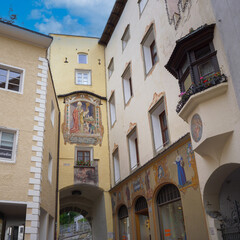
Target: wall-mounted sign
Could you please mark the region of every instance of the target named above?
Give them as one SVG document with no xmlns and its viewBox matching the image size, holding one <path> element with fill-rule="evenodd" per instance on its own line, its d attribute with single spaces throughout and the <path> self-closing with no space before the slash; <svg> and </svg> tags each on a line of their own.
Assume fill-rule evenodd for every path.
<svg viewBox="0 0 240 240">
<path fill-rule="evenodd" d="M 68 142 L 71 144 L 75 144 L 94 145 L 100 144 L 101 146 L 103 135 L 104 129 L 102 125 L 102 120 L 100 106 L 100 100 L 91 96 L 87 94 L 78 94 L 65 98 L 65 111 L 64 122 L 62 126 L 63 135 L 65 143 Z"/>
</svg>

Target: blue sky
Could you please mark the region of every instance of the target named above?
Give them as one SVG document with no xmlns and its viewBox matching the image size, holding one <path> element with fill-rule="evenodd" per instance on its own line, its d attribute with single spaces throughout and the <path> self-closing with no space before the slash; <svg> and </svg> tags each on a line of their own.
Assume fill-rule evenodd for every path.
<svg viewBox="0 0 240 240">
<path fill-rule="evenodd" d="M 85 36 L 100 37 L 102 33 L 115 1 L 116 0 L 31 0 L 6 0 L 1 2 L 0 17 L 9 19 L 9 8 L 13 8 L 11 14 L 17 14 L 17 19 L 14 24 L 39 32 L 46 34 L 52 33 L 56 33 Z"/>
</svg>

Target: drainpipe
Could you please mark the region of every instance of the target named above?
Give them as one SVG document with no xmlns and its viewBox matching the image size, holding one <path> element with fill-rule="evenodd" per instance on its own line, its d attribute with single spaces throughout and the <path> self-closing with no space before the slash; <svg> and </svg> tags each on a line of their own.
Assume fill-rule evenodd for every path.
<svg viewBox="0 0 240 240">
<path fill-rule="evenodd" d="M 54 239 L 57 240 L 57 231 L 58 215 L 58 196 L 59 194 L 58 189 L 59 173 L 59 154 L 60 138 L 60 120 L 61 114 L 59 110 L 58 126 L 58 136 L 57 153 L 57 166 L 56 183 L 56 195 L 55 212 L 55 222 L 54 235 Z"/>
</svg>

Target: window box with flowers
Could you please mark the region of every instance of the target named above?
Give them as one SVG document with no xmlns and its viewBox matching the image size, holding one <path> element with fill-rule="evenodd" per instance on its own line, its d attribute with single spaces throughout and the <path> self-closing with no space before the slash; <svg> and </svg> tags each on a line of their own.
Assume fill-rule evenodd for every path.
<svg viewBox="0 0 240 240">
<path fill-rule="evenodd" d="M 178 79 L 180 88 L 180 100 L 177 106 L 176 111 L 179 113 L 185 104 L 191 96 L 223 82 L 226 82 L 227 80 L 225 75 L 220 73 L 220 69 L 218 63 L 217 56 L 217 52 L 214 48 L 213 41 L 215 24 L 208 25 L 206 24 L 191 32 L 190 33 L 178 40 L 171 56 L 168 62 L 165 67 L 172 75 Z"/>
</svg>

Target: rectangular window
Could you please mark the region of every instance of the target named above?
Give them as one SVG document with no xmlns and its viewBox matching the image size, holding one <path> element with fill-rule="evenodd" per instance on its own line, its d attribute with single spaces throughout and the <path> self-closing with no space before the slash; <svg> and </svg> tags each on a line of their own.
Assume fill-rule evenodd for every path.
<svg viewBox="0 0 240 240">
<path fill-rule="evenodd" d="M 136 127 L 128 136 L 129 153 L 130 159 L 130 164 L 131 170 L 133 170 L 137 168 L 140 164 L 139 157 L 138 145 L 138 141 L 136 131 Z"/>
<path fill-rule="evenodd" d="M 115 183 L 119 182 L 120 180 L 120 169 L 119 158 L 118 149 L 114 151 L 113 156 L 114 173 L 114 179 Z"/>
<path fill-rule="evenodd" d="M 48 179 L 51 184 L 52 182 L 52 170 L 53 162 L 51 154 L 49 152 L 49 157 L 48 172 Z"/>
<path fill-rule="evenodd" d="M 51 102 L 51 118 L 52 126 L 54 126 L 55 114 L 55 110 L 54 105 L 52 100 Z"/>
<path fill-rule="evenodd" d="M 129 24 L 128 24 L 121 39 L 122 41 L 122 52 L 124 50 L 127 45 L 128 42 L 130 38 L 130 33 Z"/>
<path fill-rule="evenodd" d="M 79 53 L 78 56 L 78 63 L 81 64 L 87 64 L 88 62 L 88 55 L 83 53 Z"/>
<path fill-rule="evenodd" d="M 163 148 L 169 141 L 168 128 L 166 114 L 164 103 L 163 99 L 162 101 L 161 99 L 160 101 L 153 109 L 150 113 L 152 125 L 153 135 L 155 152 L 157 152 Z"/>
<path fill-rule="evenodd" d="M 81 147 L 77 147 L 75 151 L 76 151 L 75 156 L 76 156 L 75 159 L 75 165 L 80 166 L 91 166 L 91 163 L 93 159 L 93 149 L 91 148 L 85 147 L 87 148 Z"/>
<path fill-rule="evenodd" d="M 110 98 L 109 102 L 110 114 L 111 125 L 112 127 L 115 122 L 116 120 L 116 115 L 115 102 L 115 98 L 114 93 L 113 93 Z"/>
<path fill-rule="evenodd" d="M 140 14 L 142 13 L 146 5 L 148 0 L 140 0 L 138 1 Z"/>
<path fill-rule="evenodd" d="M 15 131 L 7 130 L 0 130 L 0 160 L 6 161 L 10 161 L 10 162 L 14 161 L 15 155 L 14 157 L 15 152 L 16 138 L 16 133 Z"/>
<path fill-rule="evenodd" d="M 132 84 L 131 73 L 130 68 L 131 70 L 130 63 L 125 70 L 122 76 L 123 85 L 124 97 L 125 104 L 127 104 L 133 95 L 132 86 Z"/>
<path fill-rule="evenodd" d="M 91 71 L 89 70 L 76 70 L 76 85 L 91 85 Z"/>
<path fill-rule="evenodd" d="M 0 63 L 0 89 L 10 90 L 11 91 L 18 92 L 22 92 L 23 76 L 24 70 L 22 69 L 12 67 L 5 65 L 1 65 Z"/>
<path fill-rule="evenodd" d="M 108 69 L 108 78 L 110 78 L 114 70 L 114 62 L 113 58 L 112 58 L 109 64 Z"/>
<path fill-rule="evenodd" d="M 156 63 L 157 63 L 158 59 L 157 50 L 154 33 L 153 24 L 149 29 L 147 33 L 144 37 L 141 43 L 143 51 L 145 68 L 145 73 L 148 74 L 149 72 Z"/>
</svg>

